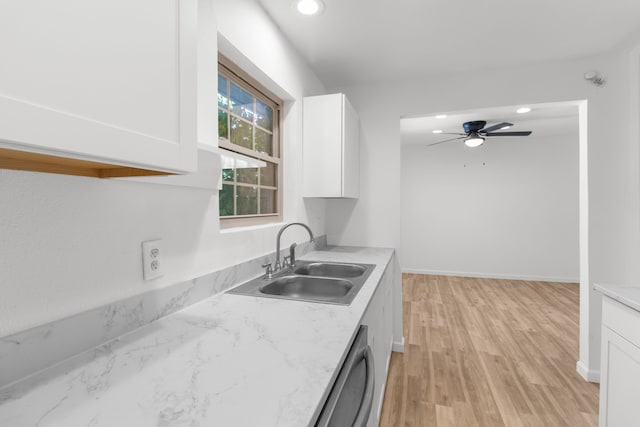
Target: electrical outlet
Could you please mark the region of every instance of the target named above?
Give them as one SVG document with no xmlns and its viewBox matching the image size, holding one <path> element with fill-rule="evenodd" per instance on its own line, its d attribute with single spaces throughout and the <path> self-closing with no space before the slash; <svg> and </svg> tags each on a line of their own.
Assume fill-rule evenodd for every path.
<svg viewBox="0 0 640 427">
<path fill-rule="evenodd" d="M 142 242 L 142 250 L 143 274 L 144 280 L 151 280 L 163 276 L 163 254 L 162 239 L 157 240 Z"/>
</svg>

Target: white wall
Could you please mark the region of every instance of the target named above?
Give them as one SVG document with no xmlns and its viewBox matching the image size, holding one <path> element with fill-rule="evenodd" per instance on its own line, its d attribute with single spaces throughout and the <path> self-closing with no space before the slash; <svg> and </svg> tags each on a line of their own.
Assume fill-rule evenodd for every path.
<svg viewBox="0 0 640 427">
<path fill-rule="evenodd" d="M 628 50 L 624 49 L 610 54 L 571 61 L 469 73 L 427 78 L 415 81 L 391 82 L 333 89 L 344 91 L 361 117 L 361 197 L 355 202 L 332 201 L 328 203 L 328 243 L 400 247 L 400 260 L 406 253 L 401 247 L 400 144 L 399 117 L 469 109 L 535 103 L 588 100 L 588 156 L 589 190 L 588 242 L 589 270 L 581 275 L 581 330 L 580 362 L 585 370 L 596 374 L 599 368 L 600 314 L 600 295 L 591 289 L 590 283 L 632 283 L 640 280 L 640 229 L 638 159 L 638 141 L 629 139 L 629 126 L 638 120 L 637 115 L 630 122 L 630 83 Z M 597 68 L 608 80 L 607 86 L 599 88 L 584 82 L 583 72 Z"/>
<path fill-rule="evenodd" d="M 276 234 L 281 224 L 221 233 L 219 228 L 217 195 L 200 190 L 133 182 L 0 170 L 0 332 L 0 337 L 130 296 L 176 283 L 274 251 Z M 324 87 L 283 37 L 261 8 L 253 0 L 221 0 L 214 3 L 219 31 L 230 54 L 244 64 L 264 70 L 258 77 L 271 88 L 286 96 L 284 131 L 284 221 L 305 221 L 319 235 L 325 234 L 325 207 L 322 201 L 303 201 L 301 194 L 301 97 L 325 92 Z M 142 279 L 140 242 L 156 238 L 164 238 L 165 276 L 146 283 Z M 290 229 L 283 236 L 283 246 L 308 239 L 305 230 Z M 206 86 L 207 91 L 216 91 L 214 84 Z"/>
<path fill-rule="evenodd" d="M 403 271 L 417 273 L 459 275 L 474 277 L 498 277 L 539 280 L 579 281 L 578 122 L 576 105 L 573 134 L 558 136 L 532 136 L 506 141 L 490 138 L 481 148 L 467 149 L 461 142 L 429 147 L 415 144 L 403 144 L 401 150 L 401 244 L 403 256 L 401 262 Z"/>
</svg>

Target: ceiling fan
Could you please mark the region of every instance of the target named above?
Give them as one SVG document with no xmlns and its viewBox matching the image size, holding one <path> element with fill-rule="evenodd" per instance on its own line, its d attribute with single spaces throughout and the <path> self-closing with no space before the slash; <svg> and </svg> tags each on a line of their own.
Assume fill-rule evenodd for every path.
<svg viewBox="0 0 640 427">
<path fill-rule="evenodd" d="M 474 148 L 482 145 L 487 137 L 502 136 L 529 136 L 533 131 L 497 132 L 493 132 L 497 130 L 506 129 L 514 125 L 505 121 L 485 128 L 487 121 L 470 121 L 463 124 L 464 133 L 445 133 L 443 134 L 456 135 L 462 135 L 457 137 L 433 143 L 427 145 L 430 146 L 435 145 L 451 141 L 463 139 L 466 146 Z"/>
</svg>

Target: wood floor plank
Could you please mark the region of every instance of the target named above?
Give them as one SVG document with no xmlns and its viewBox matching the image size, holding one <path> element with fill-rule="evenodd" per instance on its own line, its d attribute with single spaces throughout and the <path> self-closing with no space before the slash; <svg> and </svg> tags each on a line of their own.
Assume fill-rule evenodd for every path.
<svg viewBox="0 0 640 427">
<path fill-rule="evenodd" d="M 441 405 L 435 405 L 436 417 L 437 425 L 440 426 L 454 427 L 457 425 L 453 409 L 452 407 Z"/>
<path fill-rule="evenodd" d="M 403 315 L 406 344 L 405 353 L 392 355 L 380 426 L 388 427 L 409 426 L 429 427 L 458 426 L 498 427 L 579 426 L 598 426 L 598 386 L 583 380 L 574 369 L 578 354 L 579 288 L 577 284 L 485 279 L 409 274 L 403 274 Z"/>
</svg>

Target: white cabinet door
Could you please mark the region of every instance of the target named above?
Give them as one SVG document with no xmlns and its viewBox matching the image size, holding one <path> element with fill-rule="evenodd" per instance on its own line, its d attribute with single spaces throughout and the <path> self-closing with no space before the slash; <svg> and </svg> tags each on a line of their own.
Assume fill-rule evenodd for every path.
<svg viewBox="0 0 640 427">
<path fill-rule="evenodd" d="M 368 325 L 368 343 L 372 350 L 375 368 L 375 388 L 371 413 L 367 425 L 369 427 L 375 427 L 379 425 L 379 417 L 382 406 L 386 384 L 388 365 L 387 363 L 391 353 L 391 324 L 392 319 L 388 312 L 392 309 L 389 297 L 389 291 L 392 280 L 391 269 L 389 264 L 363 317 L 362 323 Z"/>
<path fill-rule="evenodd" d="M 342 192 L 341 197 L 350 198 L 358 198 L 359 194 L 359 180 L 360 176 L 359 165 L 359 158 L 360 154 L 359 145 L 359 127 L 360 125 L 358 116 L 355 110 L 346 97 L 343 94 L 343 125 L 342 148 L 342 167 L 341 171 L 342 179 Z"/>
<path fill-rule="evenodd" d="M 196 170 L 197 149 L 196 134 L 197 0 L 21 0 L 1 2 L 0 11 L 0 50 L 3 54 L 0 75 L 0 148 L 33 152 L 173 172 L 185 172 Z"/>
<path fill-rule="evenodd" d="M 640 406 L 637 401 L 640 394 L 640 313 L 633 309 L 605 295 L 602 306 L 602 336 L 600 392 L 600 407 L 599 414 L 601 427 L 624 427 L 637 425 L 640 418 Z"/>
<path fill-rule="evenodd" d="M 318 96 L 304 98 L 303 111 L 303 184 L 305 197 L 338 198 L 357 198 L 359 194 L 359 120 L 356 111 L 342 93 Z"/>
<path fill-rule="evenodd" d="M 640 393 L 640 348 L 632 344 L 624 338 L 605 326 L 602 330 L 602 356 L 600 402 L 600 427 L 627 427 L 637 425 L 640 421 L 640 407 L 638 400 Z"/>
</svg>

